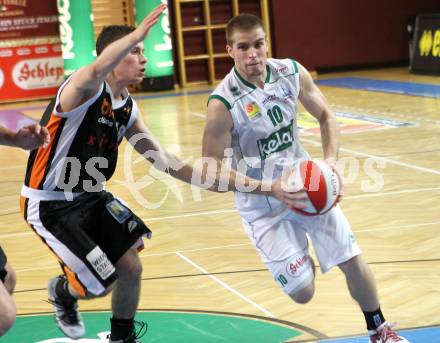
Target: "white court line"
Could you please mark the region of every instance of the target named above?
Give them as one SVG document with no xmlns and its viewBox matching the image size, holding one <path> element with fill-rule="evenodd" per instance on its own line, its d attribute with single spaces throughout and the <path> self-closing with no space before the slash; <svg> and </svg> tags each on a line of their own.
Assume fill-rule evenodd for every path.
<svg viewBox="0 0 440 343">
<path fill-rule="evenodd" d="M 440 175 L 440 171 L 432 169 L 417 166 L 412 164 L 401 162 L 387 158 L 377 156 L 360 152 L 353 150 L 344 148 L 340 148 L 339 150 L 356 155 L 375 159 L 384 161 L 388 163 L 397 165 L 408 168 L 426 172 L 438 175 Z M 321 147 L 321 142 L 315 142 L 317 141 L 301 138 L 300 141 L 309 143 L 313 145 Z M 196 112 L 190 112 L 192 115 L 200 117 L 206 118 L 206 116 L 200 113 Z"/>
<path fill-rule="evenodd" d="M 350 199 L 354 200 L 359 199 L 382 196 L 410 193 L 436 191 L 440 190 L 440 187 L 436 188 L 426 188 L 412 189 L 399 191 L 385 192 L 371 193 L 358 195 L 348 196 L 344 196 L 344 199 Z M 179 215 L 169 216 L 163 216 L 148 218 L 146 221 L 148 222 L 166 220 L 171 219 L 178 219 L 190 217 L 194 217 L 206 215 L 228 213 L 238 213 L 236 209 L 226 209 L 211 211 L 197 212 Z M 15 233 L 5 234 L 0 234 L 1 239 L 5 238 L 25 236 L 34 234 L 34 231 L 28 231 L 26 232 Z"/>
<path fill-rule="evenodd" d="M 12 166 L 0 166 L 0 170 L 18 169 L 19 167 L 21 170 L 25 170 L 23 169 L 27 166 L 23 165 L 16 165 Z"/>
<path fill-rule="evenodd" d="M 436 221 L 434 222 L 430 222 L 414 224 L 406 225 L 398 225 L 378 228 L 362 230 L 355 230 L 354 232 L 357 234 L 367 232 L 382 231 L 398 229 L 408 229 L 421 227 L 440 224 L 440 221 Z M 213 250 L 229 248 L 233 247 L 246 246 L 251 246 L 250 243 L 240 243 L 242 244 L 237 244 L 217 246 L 212 247 L 200 248 L 184 250 L 180 250 L 180 252 L 196 252 L 208 250 Z M 53 266 L 41 267 L 34 268 L 20 269 L 16 270 L 16 272 L 22 272 L 40 270 L 46 270 L 51 269 L 58 268 L 58 264 Z M 170 252 L 167 252 L 151 254 L 143 254 L 139 257 L 142 259 L 148 257 L 171 255 L 177 254 L 175 250 Z M 24 233 L 12 234 L 0 236 L 0 238 L 7 236 L 21 236 L 33 234 L 35 233 L 31 232 L 26 232 Z M 200 213 L 201 216 L 204 213 Z"/>
<path fill-rule="evenodd" d="M 341 151 L 347 152 L 351 154 L 365 157 L 372 158 L 377 160 L 381 160 L 388 163 L 397 165 L 408 168 L 417 170 L 438 175 L 440 175 L 440 171 L 432 169 L 417 166 L 412 164 L 401 162 L 387 158 L 364 153 L 349 149 L 343 148 L 338 149 Z M 321 147 L 321 142 L 317 142 L 312 140 L 302 138 L 301 141 L 309 143 L 313 145 Z"/>
<path fill-rule="evenodd" d="M 236 209 L 224 209 L 222 210 L 216 210 L 201 212 L 197 212 L 179 215 L 170 216 L 166 216 L 152 217 L 147 219 L 148 222 L 164 220 L 169 219 L 178 219 L 182 218 L 198 216 L 200 215 L 219 214 L 225 213 L 236 212 L 238 213 Z"/>
<path fill-rule="evenodd" d="M 371 193 L 356 195 L 348 196 L 344 196 L 344 199 L 358 199 L 371 197 L 375 197 L 387 195 L 395 195 L 409 193 L 423 192 L 438 191 L 440 190 L 440 187 L 436 187 L 434 188 L 425 188 L 411 189 L 407 189 L 399 191 L 382 192 Z"/>
<path fill-rule="evenodd" d="M 214 275 L 210 275 L 208 271 L 207 271 L 202 267 L 197 264 L 190 259 L 179 252 L 176 252 L 177 255 L 191 265 L 225 288 L 236 295 L 243 300 L 256 308 L 264 313 L 268 316 L 273 318 L 277 318 L 276 316 L 269 311 L 253 301 L 245 296 L 215 276 Z"/>
<path fill-rule="evenodd" d="M 249 243 L 240 243 L 242 244 L 237 244 L 218 246 L 192 249 L 184 250 L 180 250 L 180 252 L 195 252 L 208 250 L 212 250 L 228 248 L 232 247 L 247 246 L 251 244 Z M 141 256 L 141 258 L 155 256 L 161 256 L 175 254 L 176 252 L 177 251 L 173 251 L 171 252 L 166 252 L 150 254 L 146 254 Z"/>
<path fill-rule="evenodd" d="M 397 229 L 411 229 L 420 227 L 425 226 L 436 225 L 440 224 L 440 221 L 436 221 L 434 222 L 430 222 L 414 224 L 404 225 L 397 225 L 379 228 L 368 229 L 362 230 L 356 230 L 355 232 L 356 234 L 361 233 L 367 232 L 382 231 Z"/>
<path fill-rule="evenodd" d="M 251 248 L 251 244 L 250 242 L 248 243 L 235 244 L 227 245 L 217 246 L 202 248 L 184 250 L 180 250 L 180 252 L 196 252 L 208 250 L 213 250 L 229 248 L 234 247 L 246 246 L 250 246 Z M 50 265 L 40 267 L 32 268 L 20 269 L 14 271 L 18 272 L 23 272 L 39 270 L 57 269 L 60 267 L 56 264 L 51 264 L 53 263 L 49 264 Z M 139 256 L 140 258 L 141 259 L 149 257 L 162 256 L 171 255 L 175 255 L 177 251 L 173 251 L 171 252 L 167 252 L 151 254 L 143 254 Z"/>
<path fill-rule="evenodd" d="M 206 119 L 206 115 L 202 113 L 189 111 L 189 114 L 194 115 L 194 116 Z"/>
</svg>

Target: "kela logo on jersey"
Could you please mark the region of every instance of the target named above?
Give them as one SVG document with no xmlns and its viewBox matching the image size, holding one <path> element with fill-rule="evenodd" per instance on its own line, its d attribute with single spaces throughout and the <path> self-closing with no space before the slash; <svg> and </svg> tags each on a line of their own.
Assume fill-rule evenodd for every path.
<svg viewBox="0 0 440 343">
<path fill-rule="evenodd" d="M 293 120 L 288 126 L 284 127 L 273 133 L 267 138 L 258 140 L 257 144 L 260 152 L 260 156 L 263 161 L 270 155 L 276 152 L 282 151 L 286 149 L 292 145 L 294 140 L 292 130 Z"/>
<path fill-rule="evenodd" d="M 238 90 L 238 87 L 234 86 L 230 88 L 230 92 L 231 91 L 233 96 L 238 96 L 242 93 Z"/>
<path fill-rule="evenodd" d="M 257 116 L 261 115 L 260 109 L 258 105 L 259 104 L 254 103 L 250 103 L 246 105 L 246 112 L 249 118 L 252 119 L 256 118 Z"/>
</svg>

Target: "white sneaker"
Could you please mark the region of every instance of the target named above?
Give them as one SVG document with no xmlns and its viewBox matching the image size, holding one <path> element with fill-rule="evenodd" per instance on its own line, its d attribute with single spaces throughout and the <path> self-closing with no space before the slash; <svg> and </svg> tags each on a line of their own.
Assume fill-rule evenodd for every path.
<svg viewBox="0 0 440 343">
<path fill-rule="evenodd" d="M 48 301 L 53 305 L 56 324 L 61 331 L 67 336 L 73 339 L 78 339 L 84 336 L 85 332 L 84 323 L 78 309 L 77 299 L 72 298 L 72 301 L 62 299 L 56 295 L 56 285 L 63 280 L 64 276 L 57 276 L 49 281 L 48 288 Z"/>
<path fill-rule="evenodd" d="M 396 324 L 390 324 L 387 322 L 385 322 L 379 326 L 375 331 L 375 332 L 370 333 L 370 343 L 410 343 L 408 340 L 403 337 L 399 336 L 392 328 Z"/>
</svg>

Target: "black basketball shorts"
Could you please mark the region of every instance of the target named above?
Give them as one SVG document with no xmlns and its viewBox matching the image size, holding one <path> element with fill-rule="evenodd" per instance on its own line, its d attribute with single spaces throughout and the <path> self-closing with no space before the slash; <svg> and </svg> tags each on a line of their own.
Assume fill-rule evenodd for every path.
<svg viewBox="0 0 440 343">
<path fill-rule="evenodd" d="M 150 238 L 151 232 L 139 217 L 134 214 L 131 210 L 109 192 L 103 191 L 95 193 L 83 193 L 71 201 L 62 200 L 58 201 L 49 201 L 26 199 L 24 211 L 25 219 L 58 259 L 62 269 L 71 284 L 79 294 L 84 295 L 90 294 L 95 295 L 102 294 L 117 278 L 115 263 L 131 248 L 143 249 L 142 235 Z"/>
</svg>

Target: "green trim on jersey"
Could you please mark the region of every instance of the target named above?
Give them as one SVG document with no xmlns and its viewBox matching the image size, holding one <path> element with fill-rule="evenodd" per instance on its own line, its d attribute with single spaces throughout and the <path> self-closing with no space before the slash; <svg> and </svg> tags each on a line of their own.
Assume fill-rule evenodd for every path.
<svg viewBox="0 0 440 343">
<path fill-rule="evenodd" d="M 234 67 L 234 71 L 235 73 L 242 83 L 243 83 L 247 86 L 253 89 L 256 89 L 256 86 L 251 83 L 242 77 L 239 73 L 235 65 Z"/>
<path fill-rule="evenodd" d="M 214 95 L 210 95 L 208 99 L 207 104 L 213 99 L 215 99 L 219 100 L 225 105 L 228 110 L 230 110 L 232 107 L 228 101 L 223 97 L 219 95 L 215 94 Z"/>
<path fill-rule="evenodd" d="M 241 76 L 236 67 L 235 65 L 234 67 L 234 71 L 235 73 L 242 83 L 243 83 L 247 86 L 253 89 L 256 89 L 257 87 L 248 81 L 243 77 Z M 270 68 L 268 64 L 266 64 L 266 68 L 267 74 L 265 81 L 265 83 L 270 83 L 271 72 Z"/>
<path fill-rule="evenodd" d="M 300 72 L 298 70 L 297 62 L 293 59 L 291 59 L 291 60 L 293 64 L 295 74 L 296 73 Z"/>
<path fill-rule="evenodd" d="M 268 64 L 266 64 L 267 76 L 265 82 L 265 83 L 269 83 L 270 81 L 271 72 L 270 68 Z"/>
</svg>

